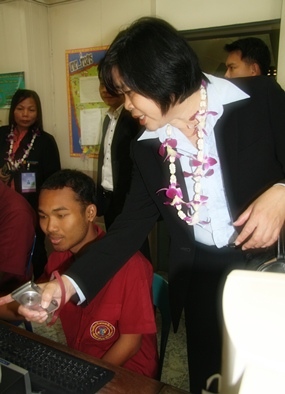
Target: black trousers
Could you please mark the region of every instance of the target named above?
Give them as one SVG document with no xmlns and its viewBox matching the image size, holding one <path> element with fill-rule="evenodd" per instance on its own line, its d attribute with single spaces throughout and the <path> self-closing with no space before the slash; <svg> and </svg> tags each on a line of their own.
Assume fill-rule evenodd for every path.
<svg viewBox="0 0 285 394">
<path fill-rule="evenodd" d="M 234 269 L 245 269 L 249 254 L 238 249 L 234 249 L 227 247 L 219 249 L 215 247 L 198 244 L 195 257 L 193 272 L 191 272 L 190 283 L 188 294 L 185 304 L 185 318 L 187 341 L 188 363 L 190 382 L 190 390 L 191 394 L 201 394 L 201 390 L 206 388 L 206 380 L 214 374 L 221 373 L 222 333 L 223 324 L 222 313 L 222 297 L 223 289 L 227 275 Z"/>
</svg>

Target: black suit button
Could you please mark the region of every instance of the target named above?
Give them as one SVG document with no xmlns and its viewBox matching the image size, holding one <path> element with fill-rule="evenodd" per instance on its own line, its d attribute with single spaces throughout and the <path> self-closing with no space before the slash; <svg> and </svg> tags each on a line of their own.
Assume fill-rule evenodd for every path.
<svg viewBox="0 0 285 394">
<path fill-rule="evenodd" d="M 191 251 L 191 248 L 189 247 L 182 247 L 180 248 L 182 251 L 189 252 Z"/>
</svg>

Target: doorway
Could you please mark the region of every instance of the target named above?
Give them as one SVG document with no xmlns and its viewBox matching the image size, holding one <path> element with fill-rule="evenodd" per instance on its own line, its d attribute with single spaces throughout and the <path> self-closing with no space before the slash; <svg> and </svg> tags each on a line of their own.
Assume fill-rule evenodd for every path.
<svg viewBox="0 0 285 394">
<path fill-rule="evenodd" d="M 180 32 L 186 39 L 198 56 L 202 70 L 207 73 L 217 76 L 222 77 L 226 71 L 225 62 L 227 55 L 223 48 L 225 44 L 228 44 L 238 39 L 246 37 L 256 37 L 262 39 L 267 45 L 271 54 L 271 61 L 270 74 L 276 76 L 277 70 L 280 27 L 280 19 L 276 20 L 267 21 L 218 27 L 204 29 L 186 30 Z"/>
</svg>

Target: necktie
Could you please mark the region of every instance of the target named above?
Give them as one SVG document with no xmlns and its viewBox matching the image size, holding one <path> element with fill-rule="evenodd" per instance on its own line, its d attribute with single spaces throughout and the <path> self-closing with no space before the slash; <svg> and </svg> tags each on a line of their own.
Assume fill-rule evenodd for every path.
<svg viewBox="0 0 285 394">
<path fill-rule="evenodd" d="M 104 140 L 108 127 L 110 120 L 110 118 L 108 114 L 107 114 L 104 119 L 103 123 L 102 132 L 102 141 Z"/>
<path fill-rule="evenodd" d="M 104 142 L 107 130 L 109 125 L 110 119 L 109 115 L 107 114 L 106 114 L 103 122 L 102 129 L 102 135 L 99 153 L 98 162 L 98 171 L 97 184 L 100 185 L 101 185 L 102 175 L 102 170 L 104 155 Z"/>
</svg>

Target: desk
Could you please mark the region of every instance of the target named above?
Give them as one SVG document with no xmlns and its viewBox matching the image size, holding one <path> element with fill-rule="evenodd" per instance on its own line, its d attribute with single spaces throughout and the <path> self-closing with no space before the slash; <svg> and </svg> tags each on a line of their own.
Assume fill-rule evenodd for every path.
<svg viewBox="0 0 285 394">
<path fill-rule="evenodd" d="M 53 341 L 49 339 L 27 331 L 21 328 L 12 326 L 10 329 L 21 335 L 35 340 L 41 343 L 92 363 L 109 369 L 115 372 L 115 375 L 112 380 L 103 387 L 98 393 L 103 394 L 177 394 L 188 393 L 185 391 L 155 380 L 148 378 L 123 368 L 114 366 L 111 364 L 83 353 L 59 343 Z"/>
</svg>

